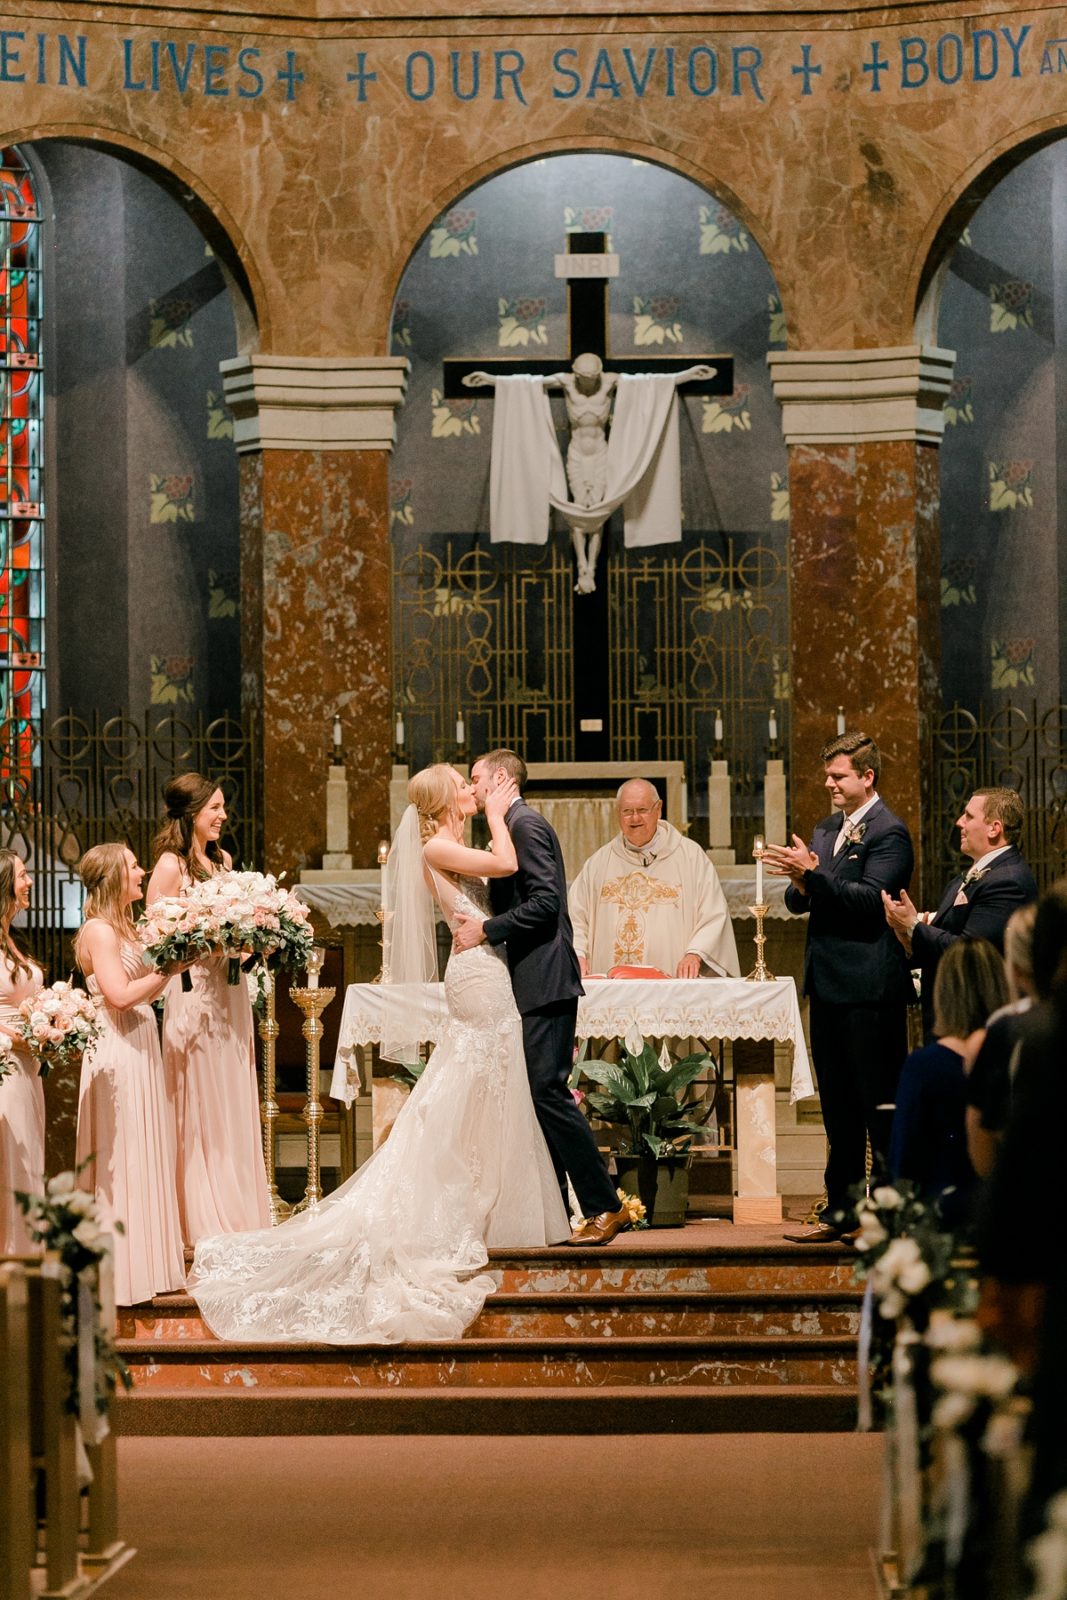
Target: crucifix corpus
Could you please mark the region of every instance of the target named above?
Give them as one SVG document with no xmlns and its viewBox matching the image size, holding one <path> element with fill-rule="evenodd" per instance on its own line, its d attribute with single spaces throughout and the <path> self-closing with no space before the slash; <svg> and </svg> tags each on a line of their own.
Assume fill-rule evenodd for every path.
<svg viewBox="0 0 1067 1600">
<path fill-rule="evenodd" d="M 629 547 L 677 541 L 681 536 L 680 463 L 675 398 L 676 392 L 729 393 L 733 388 L 732 358 L 715 356 L 713 365 L 670 356 L 614 360 L 607 355 L 609 278 L 618 277 L 619 257 L 608 251 L 606 233 L 569 234 L 567 253 L 555 256 L 556 276 L 567 279 L 570 371 L 560 371 L 552 360 L 500 359 L 481 363 L 451 359 L 444 362 L 444 395 L 457 399 L 466 388 L 496 388 L 490 487 L 491 537 L 494 542 L 544 543 L 548 535 L 550 505 L 558 510 L 571 530 L 577 562 L 577 593 L 593 594 L 603 527 L 616 507 L 624 505 L 625 541 Z M 546 394 L 548 388 L 563 389 L 571 431 L 564 473 Z"/>
</svg>

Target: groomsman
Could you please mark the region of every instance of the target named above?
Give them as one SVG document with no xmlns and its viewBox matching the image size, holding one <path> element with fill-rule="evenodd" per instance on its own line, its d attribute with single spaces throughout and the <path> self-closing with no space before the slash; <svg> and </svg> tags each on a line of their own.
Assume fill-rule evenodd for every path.
<svg viewBox="0 0 1067 1600">
<path fill-rule="evenodd" d="M 859 731 L 838 737 L 821 751 L 832 814 L 816 825 L 810 849 L 796 833 L 791 846 L 766 848 L 771 870 L 790 879 L 785 898 L 789 911 L 809 915 L 803 988 L 810 1005 L 810 1041 L 828 1144 L 826 1171 L 827 1219 L 851 1209 L 850 1190 L 864 1181 L 867 1137 L 877 1162 L 885 1158 L 899 1072 L 907 1050 L 907 1005 L 912 996 L 911 978 L 900 947 L 885 921 L 882 894 L 901 895 L 910 881 L 915 857 L 906 824 L 889 810 L 876 791 L 881 757 L 873 740 Z M 786 1237 L 800 1243 L 830 1243 L 841 1238 L 842 1227 L 830 1220 L 814 1230 Z"/>
<path fill-rule="evenodd" d="M 960 831 L 960 852 L 972 861 L 971 867 L 951 880 L 935 913 L 919 913 L 904 891 L 897 900 L 887 892 L 883 897 L 887 921 L 902 945 L 911 966 L 920 968 L 924 1032 L 931 1038 L 933 1019 L 932 995 L 937 967 L 948 947 L 959 938 L 985 938 L 1003 953 L 1004 929 L 1014 910 L 1038 898 L 1036 881 L 1017 847 L 1025 815 L 1019 793 L 1009 788 L 980 788 L 973 792 L 956 824 Z"/>
</svg>

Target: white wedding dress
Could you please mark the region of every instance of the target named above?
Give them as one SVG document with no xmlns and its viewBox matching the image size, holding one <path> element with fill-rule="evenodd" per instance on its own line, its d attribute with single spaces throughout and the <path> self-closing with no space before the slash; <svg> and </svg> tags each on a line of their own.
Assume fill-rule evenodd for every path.
<svg viewBox="0 0 1067 1600">
<path fill-rule="evenodd" d="M 358 1172 L 310 1213 L 303 1213 L 276 1228 L 204 1239 L 197 1245 L 189 1285 L 211 1330 L 223 1339 L 265 1342 L 319 1341 L 337 1345 L 457 1339 L 478 1314 L 496 1282 L 486 1273 L 487 1247 L 533 1247 L 560 1242 L 571 1234 L 553 1166 L 533 1108 L 524 1060 L 521 1027 L 506 962 L 486 943 L 449 959 L 444 982 L 449 1024 L 385 1142 Z M 488 915 L 488 891 L 480 879 L 433 877 L 450 926 L 457 914 Z"/>
</svg>

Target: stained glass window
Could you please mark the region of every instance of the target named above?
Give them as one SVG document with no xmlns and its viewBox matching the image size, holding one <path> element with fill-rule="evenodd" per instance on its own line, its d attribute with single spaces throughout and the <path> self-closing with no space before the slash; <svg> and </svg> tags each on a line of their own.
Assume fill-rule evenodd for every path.
<svg viewBox="0 0 1067 1600">
<path fill-rule="evenodd" d="M 45 620 L 43 430 L 41 219 L 32 175 L 16 146 L 0 150 L 0 728 L 0 778 L 6 800 L 24 795 L 38 748 L 45 695 Z"/>
</svg>

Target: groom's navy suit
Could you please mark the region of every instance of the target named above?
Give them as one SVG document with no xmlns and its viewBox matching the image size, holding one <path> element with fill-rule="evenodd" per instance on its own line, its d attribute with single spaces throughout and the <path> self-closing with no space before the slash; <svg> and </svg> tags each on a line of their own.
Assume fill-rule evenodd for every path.
<svg viewBox="0 0 1067 1600">
<path fill-rule="evenodd" d="M 993 860 L 978 879 L 967 885 L 965 873 L 955 876 L 949 884 L 931 923 L 917 923 L 912 932 L 912 961 L 922 972 L 922 999 L 924 1030 L 932 1038 L 934 981 L 938 964 L 948 948 L 960 938 L 987 940 L 1003 953 L 1005 925 L 1015 910 L 1037 899 L 1038 889 L 1030 869 L 1018 849 L 1011 846 Z"/>
<path fill-rule="evenodd" d="M 556 834 L 548 822 L 520 799 L 510 807 L 506 818 L 519 862 L 515 875 L 490 880 L 492 915 L 483 925 L 487 942 L 505 947 L 516 1004 L 522 1018 L 525 1055 L 534 1107 L 551 1155 L 567 1212 L 569 1208 L 566 1179 L 569 1175 L 585 1217 L 617 1210 L 618 1202 L 587 1121 L 572 1097 L 568 1082 L 572 1066 L 578 997 L 583 993 L 579 966 L 573 947 L 562 852 Z"/>
<path fill-rule="evenodd" d="M 867 1135 L 876 1158 L 886 1156 L 892 1112 L 878 1112 L 877 1106 L 892 1105 L 907 1043 L 907 1006 L 913 990 L 904 951 L 886 921 L 881 894 L 884 889 L 896 898 L 909 884 L 915 858 L 907 826 L 879 799 L 861 819 L 862 836 L 833 852 L 845 818 L 838 812 L 818 823 L 810 846 L 820 865 L 805 873 L 806 894 L 790 884 L 784 897 L 790 911 L 809 914 L 803 989 L 809 1000 L 810 1041 L 829 1148 L 826 1172 L 828 1214 L 848 1207 L 848 1189 L 863 1181 Z"/>
</svg>

